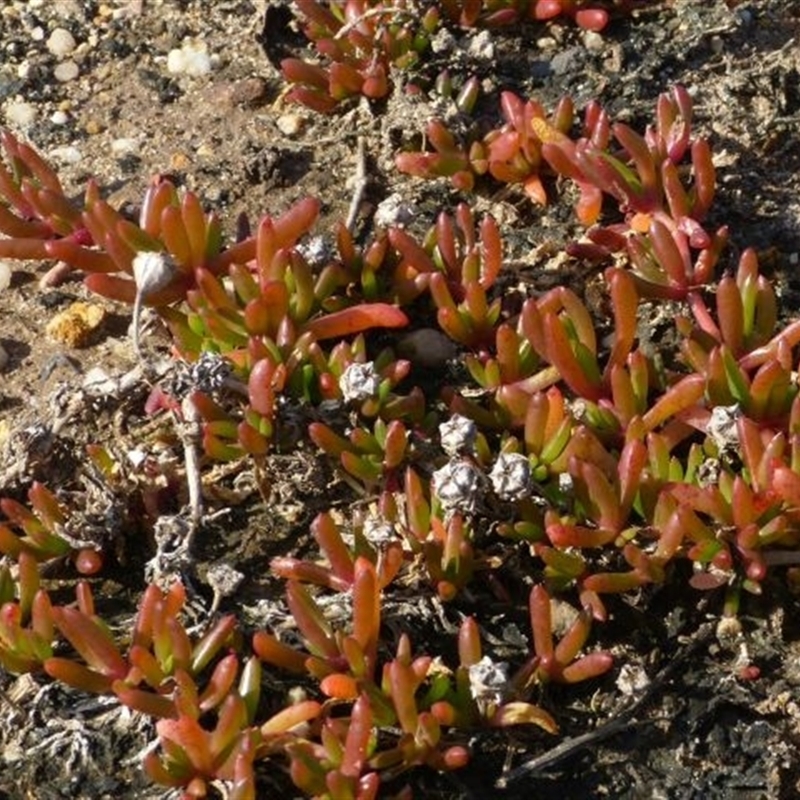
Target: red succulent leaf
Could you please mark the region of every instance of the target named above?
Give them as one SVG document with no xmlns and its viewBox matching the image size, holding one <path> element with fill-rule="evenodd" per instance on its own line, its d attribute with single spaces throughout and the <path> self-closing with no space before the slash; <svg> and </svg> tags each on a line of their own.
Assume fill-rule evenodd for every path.
<svg viewBox="0 0 800 800">
<path fill-rule="evenodd" d="M 312 652 L 328 659 L 337 659 L 340 655 L 338 647 L 334 639 L 333 632 L 320 609 L 302 585 L 296 581 L 290 580 L 287 584 L 287 601 L 291 612 L 302 634 L 307 641 Z"/>
<path fill-rule="evenodd" d="M 355 306 L 308 321 L 302 328 L 302 332 L 309 332 L 318 340 L 344 337 L 359 333 L 374 328 L 392 328 L 405 327 L 409 321 L 406 315 L 396 306 L 383 303 L 374 303 Z"/>
<path fill-rule="evenodd" d="M 369 560 L 360 556 L 355 563 L 355 577 L 353 587 L 353 636 L 360 645 L 367 660 L 367 674 L 370 675 L 374 669 L 380 628 L 380 588 L 375 567 Z"/>
<path fill-rule="evenodd" d="M 529 610 L 535 655 L 540 659 L 552 657 L 554 650 L 550 604 L 550 597 L 545 587 L 537 583 L 531 590 L 529 598 Z"/>
<path fill-rule="evenodd" d="M 561 680 L 566 683 L 576 683 L 596 677 L 603 674 L 609 670 L 613 665 L 614 660 L 612 654 L 605 652 L 595 652 L 587 655 L 583 657 L 563 668 L 561 672 Z"/>
<path fill-rule="evenodd" d="M 323 707 L 318 701 L 307 700 L 293 705 L 278 712 L 260 726 L 261 734 L 266 737 L 290 731 L 297 726 L 315 719 L 321 714 Z"/>
<path fill-rule="evenodd" d="M 96 694 L 108 694 L 111 690 L 114 679 L 112 676 L 98 672 L 83 665 L 65 658 L 51 657 L 46 660 L 43 665 L 45 672 L 51 677 L 77 689 Z"/>
<path fill-rule="evenodd" d="M 311 524 L 311 531 L 324 554 L 327 558 L 336 577 L 345 584 L 352 585 L 355 576 L 354 559 L 344 542 L 338 527 L 329 513 L 320 513 Z"/>
<path fill-rule="evenodd" d="M 306 670 L 306 661 L 307 655 L 296 650 L 284 644 L 268 633 L 260 631 L 253 634 L 253 649 L 261 660 L 297 674 L 303 674 Z"/>
<path fill-rule="evenodd" d="M 196 719 L 182 715 L 176 719 L 160 719 L 156 724 L 156 729 L 162 744 L 166 747 L 168 741 L 171 745 L 185 756 L 194 772 L 204 776 L 212 776 L 214 771 L 214 759 L 210 749 L 209 734 L 204 730 Z"/>
<path fill-rule="evenodd" d="M 460 666 L 465 667 L 469 667 L 481 661 L 482 653 L 478 624 L 472 616 L 465 617 L 459 629 L 458 639 L 459 661 Z"/>
<path fill-rule="evenodd" d="M 355 700 L 359 695 L 359 688 L 358 681 L 350 675 L 342 673 L 333 673 L 326 676 L 320 682 L 320 689 L 325 696 L 340 700 Z"/>
<path fill-rule="evenodd" d="M 227 615 L 218 619 L 214 624 L 193 647 L 190 668 L 191 674 L 197 674 L 204 669 L 219 652 L 224 645 L 229 642 L 236 628 L 236 619 L 234 615 Z"/>
<path fill-rule="evenodd" d="M 361 694 L 356 700 L 351 711 L 340 769 L 343 775 L 355 778 L 360 776 L 367 758 L 373 730 L 372 716 L 369 698 L 366 694 Z"/>
<path fill-rule="evenodd" d="M 93 670 L 111 679 L 122 678 L 127 674 L 128 666 L 106 628 L 96 621 L 79 610 L 67 607 L 54 607 L 52 611 L 53 621 L 65 637 L 80 654 Z"/>
</svg>

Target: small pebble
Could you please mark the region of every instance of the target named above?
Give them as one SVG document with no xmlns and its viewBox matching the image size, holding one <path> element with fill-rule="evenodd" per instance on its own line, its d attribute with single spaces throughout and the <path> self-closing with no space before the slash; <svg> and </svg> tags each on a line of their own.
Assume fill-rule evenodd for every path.
<svg viewBox="0 0 800 800">
<path fill-rule="evenodd" d="M 0 292 L 4 291 L 9 286 L 11 278 L 12 266 L 11 261 L 3 259 L 5 260 L 0 260 Z"/>
<path fill-rule="evenodd" d="M 550 61 L 550 67 L 554 75 L 565 75 L 579 70 L 582 66 L 581 59 L 581 49 L 578 47 L 570 47 L 556 53 Z"/>
<path fill-rule="evenodd" d="M 608 57 L 603 59 L 603 68 L 606 72 L 613 73 L 620 73 L 624 64 L 624 50 L 618 43 L 614 43 L 610 46 Z"/>
<path fill-rule="evenodd" d="M 232 101 L 237 105 L 258 105 L 266 100 L 268 89 L 268 84 L 263 78 L 257 77 L 250 78 L 235 82 L 232 95 Z"/>
<path fill-rule="evenodd" d="M 455 48 L 456 40 L 453 34 L 442 26 L 436 33 L 431 41 L 431 50 L 436 54 L 451 52 Z"/>
<path fill-rule="evenodd" d="M 717 622 L 716 633 L 716 637 L 720 644 L 724 646 L 729 647 L 734 643 L 739 640 L 742 634 L 742 626 L 740 621 L 733 617 L 723 617 Z"/>
<path fill-rule="evenodd" d="M 75 40 L 71 33 L 64 28 L 54 28 L 47 41 L 46 45 L 49 51 L 58 58 L 62 58 L 73 52 L 76 46 Z"/>
<path fill-rule="evenodd" d="M 588 51 L 597 53 L 602 51 L 605 47 L 605 41 L 602 35 L 594 31 L 586 31 L 583 36 L 584 45 Z"/>
<path fill-rule="evenodd" d="M 54 340 L 69 347 L 76 348 L 85 347 L 91 343 L 97 330 L 99 329 L 106 317 L 105 309 L 95 304 L 80 302 L 75 302 L 65 310 L 54 316 L 46 326 L 46 334 Z"/>
<path fill-rule="evenodd" d="M 32 124 L 35 120 L 37 111 L 35 106 L 29 103 L 22 101 L 12 101 L 7 104 L 5 110 L 5 117 L 7 121 L 21 127 L 26 127 Z"/>
<path fill-rule="evenodd" d="M 167 58 L 167 70 L 173 74 L 185 74 L 191 77 L 198 77 L 209 73 L 211 69 L 211 60 L 205 43 L 186 40 L 180 48 L 171 50 Z"/>
<path fill-rule="evenodd" d="M 304 125 L 304 120 L 302 116 L 293 112 L 289 112 L 278 117 L 276 121 L 276 125 L 281 132 L 287 136 L 294 136 L 301 132 Z"/>
<path fill-rule="evenodd" d="M 265 101 L 268 89 L 267 82 L 261 78 L 254 77 L 241 80 L 232 81 L 217 85 L 213 89 L 213 99 L 223 105 L 231 107 L 242 106 L 257 106 Z"/>
<path fill-rule="evenodd" d="M 650 685 L 650 680 L 646 672 L 642 667 L 630 664 L 624 664 L 621 668 L 615 683 L 623 695 L 628 696 L 635 695 L 645 690 Z"/>
<path fill-rule="evenodd" d="M 80 162 L 83 157 L 81 151 L 75 146 L 66 145 L 64 146 L 56 147 L 49 151 L 49 156 L 53 159 L 63 164 L 75 164 Z"/>
<path fill-rule="evenodd" d="M 98 120 L 94 119 L 89 119 L 86 123 L 84 127 L 85 131 L 88 135 L 95 135 L 101 132 L 103 128 L 102 124 Z"/>
<path fill-rule="evenodd" d="M 170 169 L 178 171 L 183 171 L 188 169 L 192 163 L 191 159 L 185 153 L 177 151 L 170 156 L 169 163 Z"/>
<path fill-rule="evenodd" d="M 57 17 L 61 19 L 78 18 L 82 16 L 85 11 L 85 4 L 84 0 L 59 0 L 53 4 L 53 10 Z"/>
<path fill-rule="evenodd" d="M 72 81 L 79 76 L 79 67 L 74 61 L 68 60 L 58 64 L 54 70 L 54 76 L 58 81 L 63 83 Z"/>
<path fill-rule="evenodd" d="M 140 147 L 140 143 L 139 139 L 131 137 L 120 137 L 112 141 L 110 145 L 112 154 L 117 157 L 138 154 Z"/>
<path fill-rule="evenodd" d="M 457 354 L 456 345 L 446 336 L 438 330 L 430 328 L 422 328 L 401 337 L 397 344 L 398 355 L 410 361 L 416 366 L 427 369 L 441 369 L 446 365 L 447 361 L 453 359 Z"/>
<path fill-rule="evenodd" d="M 570 603 L 556 598 L 551 598 L 550 603 L 551 625 L 554 635 L 560 638 L 564 635 L 575 622 L 580 613 Z"/>
<path fill-rule="evenodd" d="M 480 61 L 488 62 L 494 59 L 495 52 L 491 34 L 488 30 L 482 30 L 469 41 L 467 52 L 469 56 Z"/>
<path fill-rule="evenodd" d="M 416 215 L 416 210 L 410 202 L 404 199 L 402 195 L 398 193 L 393 193 L 379 203 L 375 211 L 373 221 L 376 227 L 387 228 L 395 226 L 403 227 L 411 223 Z"/>
<path fill-rule="evenodd" d="M 58 110 L 53 113 L 50 118 L 52 123 L 56 125 L 63 125 L 67 123 L 70 117 L 63 111 Z"/>
</svg>

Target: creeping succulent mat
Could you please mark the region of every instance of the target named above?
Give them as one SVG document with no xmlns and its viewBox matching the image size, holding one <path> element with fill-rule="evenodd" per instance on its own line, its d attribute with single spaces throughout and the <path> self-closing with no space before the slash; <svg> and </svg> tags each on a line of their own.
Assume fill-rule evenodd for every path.
<svg viewBox="0 0 800 800">
<path fill-rule="evenodd" d="M 789 798 L 800 793 L 800 320 L 800 3 L 790 0 L 412 0 L 26 1 L 8 0 L 0 10 L 0 795 L 6 798 L 416 798 L 550 797 Z"/>
</svg>

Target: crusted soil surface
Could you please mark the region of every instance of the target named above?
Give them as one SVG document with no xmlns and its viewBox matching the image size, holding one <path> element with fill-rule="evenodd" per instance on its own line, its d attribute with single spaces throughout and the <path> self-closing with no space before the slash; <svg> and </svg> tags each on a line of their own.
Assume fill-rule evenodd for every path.
<svg viewBox="0 0 800 800">
<path fill-rule="evenodd" d="M 349 212 L 361 138 L 369 179 L 357 221 L 357 236 L 368 236 L 377 204 L 396 191 L 415 211 L 409 227 L 422 233 L 440 208 L 452 209 L 459 198 L 446 182 L 421 182 L 399 174 L 392 163 L 397 150 L 420 145 L 425 121 L 452 113 L 447 102 L 398 91 L 382 103 L 352 102 L 328 117 L 285 103 L 278 61 L 305 50 L 284 6 L 244 0 L 121 0 L 102 3 L 79 0 L 5 1 L 0 9 L 0 121 L 58 165 L 63 182 L 77 197 L 94 178 L 112 203 L 133 213 L 151 177 L 165 174 L 220 212 L 231 237 L 245 216 L 253 223 L 309 194 L 323 201 L 317 232 L 326 235 Z M 562 726 L 559 738 L 526 729 L 474 736 L 472 765 L 448 776 L 413 772 L 386 792 L 410 782 L 416 797 L 790 798 L 800 795 L 800 608 L 775 569 L 761 597 L 746 597 L 737 631 L 718 630 L 722 597 L 693 591 L 679 569 L 667 585 L 608 602 L 612 618 L 592 636 L 617 656 L 615 669 L 601 680 L 570 689 L 549 688 L 537 699 Z M 696 126 L 711 140 L 720 182 L 709 228 L 728 223 L 732 231 L 731 266 L 744 246 L 755 246 L 778 287 L 785 316 L 795 317 L 800 306 L 800 3 L 793 0 L 655 2 L 629 18 L 614 19 L 600 37 L 569 25 L 526 25 L 480 34 L 455 30 L 451 46 L 428 60 L 416 79 L 423 86 L 446 66 L 457 81 L 475 73 L 484 83 L 474 125 L 496 126 L 499 90 L 509 88 L 550 108 L 562 94 L 572 95 L 579 110 L 593 98 L 639 129 L 651 118 L 658 94 L 678 82 L 692 91 Z M 128 335 L 131 309 L 91 296 L 76 275 L 39 285 L 51 264 L 15 264 L 9 287 L 0 293 L 0 345 L 7 356 L 0 372 L 0 495 L 24 501 L 33 479 L 55 491 L 89 538 L 100 537 L 114 556 L 93 587 L 100 613 L 121 636 L 129 628 L 154 550 L 153 512 L 177 511 L 187 498 L 166 489 L 147 506 L 137 488 L 146 478 L 128 457 L 133 451 L 174 465 L 172 488 L 182 486 L 181 441 L 171 418 L 145 416 L 146 383 L 91 401 L 82 389 L 87 374 L 125 375 L 136 363 Z M 207 579 L 209 568 L 223 562 L 244 574 L 243 584 L 219 608 L 240 614 L 246 631 L 264 625 L 266 608 L 278 608 L 283 587 L 268 574 L 274 555 L 311 553 L 307 525 L 320 510 L 363 502 L 307 443 L 275 453 L 260 473 L 247 464 L 204 469 L 204 487 L 211 518 L 200 530 L 191 578 L 198 623 L 206 620 L 214 596 Z M 150 798 L 175 796 L 147 783 L 138 764 L 155 735 L 152 723 L 108 701 L 69 691 L 37 675 L 18 678 L 0 671 L 0 798 Z M 564 281 L 590 298 L 596 275 L 556 254 L 579 232 L 566 197 L 540 209 L 514 190 L 478 185 L 477 207 L 501 221 L 515 278 L 533 293 Z M 524 611 L 531 557 L 498 543 L 505 562 L 500 572 L 515 603 L 501 603 L 479 579 L 467 595 L 442 609 L 416 588 L 386 600 L 387 629 L 410 630 L 416 651 L 454 637 L 461 616 L 481 608 L 498 657 L 520 660 L 509 626 L 528 634 Z M 45 333 L 52 318 L 78 300 L 103 308 L 103 321 L 84 347 L 71 347 Z M 129 466 L 119 486 L 99 489 L 86 462 L 86 444 L 101 442 Z M 201 77 L 168 71 L 168 53 L 190 40 L 206 43 L 212 70 Z M 260 766 L 259 797 L 295 795 L 281 762 Z M 75 570 L 62 564 L 48 575 L 55 596 L 72 597 Z M 69 29 L 77 46 L 66 55 L 53 55 L 47 41 L 55 28 Z M 649 688 L 629 691 L 619 674 L 623 665 L 650 678 Z M 156 324 L 145 334 L 148 349 L 166 352 L 167 340 Z M 268 688 L 279 707 L 290 685 L 271 675 Z M 740 679 L 749 665 L 761 670 L 756 680 Z M 515 771 L 523 763 L 543 757 L 524 772 Z M 651 334 L 658 345 L 656 309 Z"/>
</svg>

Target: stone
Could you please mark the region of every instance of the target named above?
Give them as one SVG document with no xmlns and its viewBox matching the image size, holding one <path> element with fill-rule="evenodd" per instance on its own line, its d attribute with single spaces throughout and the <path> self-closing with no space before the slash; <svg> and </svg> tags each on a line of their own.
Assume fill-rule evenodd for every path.
<svg viewBox="0 0 800 800">
<path fill-rule="evenodd" d="M 73 36 L 67 29 L 59 27 L 54 29 L 47 40 L 46 45 L 48 50 L 56 57 L 61 58 L 68 55 L 74 51 L 76 46 L 76 42 Z"/>
<path fill-rule="evenodd" d="M 52 339 L 70 348 L 82 348 L 91 344 L 106 318 L 106 312 L 104 308 L 96 304 L 81 302 L 75 302 L 63 311 L 55 315 L 46 326 L 46 333 Z"/>
</svg>

